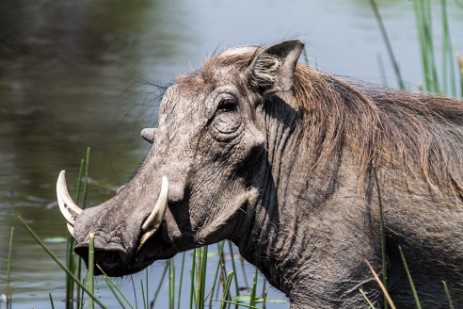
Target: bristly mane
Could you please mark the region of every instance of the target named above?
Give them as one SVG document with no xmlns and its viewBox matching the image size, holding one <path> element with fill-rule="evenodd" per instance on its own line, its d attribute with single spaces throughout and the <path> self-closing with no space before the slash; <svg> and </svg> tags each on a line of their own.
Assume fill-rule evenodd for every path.
<svg viewBox="0 0 463 309">
<path fill-rule="evenodd" d="M 294 95 L 300 106 L 308 133 L 320 144 L 320 160 L 327 160 L 333 151 L 342 151 L 342 147 L 349 147 L 359 158 L 361 167 L 365 172 L 372 167 L 392 166 L 417 177 L 423 177 L 430 186 L 461 197 L 463 192 L 463 102 L 454 99 L 387 89 L 374 85 L 349 82 L 331 75 L 318 72 L 299 64 L 295 77 Z"/>
<path fill-rule="evenodd" d="M 366 83 L 353 82 L 328 74 L 319 72 L 298 63 L 295 74 L 293 93 L 303 124 L 303 138 L 311 141 L 311 146 L 315 145 L 318 159 L 314 164 L 323 163 L 342 156 L 347 147 L 358 156 L 361 179 L 365 179 L 373 167 L 378 168 L 385 166 L 400 169 L 413 177 L 425 179 L 431 188 L 436 188 L 463 198 L 463 102 L 450 98 L 393 90 Z M 246 69 L 253 57 L 252 53 L 238 55 L 216 56 L 206 62 L 199 74 L 206 83 L 214 80 L 214 72 L 220 67 L 234 67 L 241 72 Z"/>
</svg>

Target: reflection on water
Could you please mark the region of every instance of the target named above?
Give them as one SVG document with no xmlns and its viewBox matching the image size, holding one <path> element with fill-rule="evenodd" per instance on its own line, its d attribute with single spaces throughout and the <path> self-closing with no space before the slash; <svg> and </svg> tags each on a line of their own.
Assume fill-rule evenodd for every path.
<svg viewBox="0 0 463 309">
<path fill-rule="evenodd" d="M 121 184 L 142 159 L 146 147 L 137 135 L 144 125 L 154 125 L 156 109 L 150 87 L 140 82 L 149 79 L 164 82 L 172 78 L 175 60 L 191 37 L 183 34 L 181 21 L 173 24 L 172 17 L 185 21 L 184 10 L 173 7 L 166 1 L 71 1 L 25 1 L 9 0 L 0 2 L 0 253 L 0 282 L 3 283 L 9 227 L 15 226 L 13 273 L 15 308 L 22 302 L 37 306 L 48 298 L 47 291 L 63 290 L 62 275 L 54 264 L 18 224 L 16 217 L 19 213 L 30 222 L 34 230 L 43 237 L 65 236 L 65 226 L 54 202 L 54 182 L 60 169 L 67 168 L 71 180 L 76 176 L 79 162 L 87 146 L 92 147 L 91 174 L 113 184 Z M 94 203 L 105 198 L 108 193 L 92 186 L 90 194 Z M 64 259 L 64 244 L 50 245 Z M 171 67 L 163 67 L 166 62 Z"/>
<path fill-rule="evenodd" d="M 79 161 L 88 145 L 92 148 L 90 172 L 94 178 L 112 185 L 122 185 L 142 159 L 147 147 L 138 136 L 140 129 L 154 124 L 157 110 L 155 89 L 144 82 L 149 81 L 164 83 L 173 79 L 174 74 L 189 71 L 215 50 L 234 45 L 271 42 L 296 35 L 305 40 L 311 61 L 316 61 L 323 69 L 348 75 L 355 75 L 380 81 L 376 56 L 384 48 L 366 0 L 307 1 L 299 0 L 289 3 L 282 0 L 232 1 L 173 1 L 139 0 L 135 1 L 107 0 L 53 1 L 1 0 L 0 5 L 0 291 L 2 294 L 9 226 L 16 226 L 13 268 L 15 308 L 47 307 L 48 290 L 61 299 L 63 294 L 62 274 L 19 225 L 15 215 L 20 213 L 41 237 L 61 237 L 65 235 L 65 224 L 55 205 L 54 184 L 59 170 L 66 168 L 70 184 L 77 174 Z M 384 12 L 394 45 L 400 52 L 405 79 L 412 82 L 420 81 L 419 62 L 416 46 L 409 43 L 416 37 L 410 3 L 403 1 L 390 1 Z M 95 204 L 109 197 L 111 192 L 91 185 L 89 194 L 91 203 Z M 463 29 L 462 10 L 450 10 L 454 29 Z M 49 244 L 60 257 L 64 259 L 64 243 Z M 156 262 L 150 273 L 157 273 L 162 264 Z M 461 50 L 462 40 L 453 40 Z"/>
</svg>

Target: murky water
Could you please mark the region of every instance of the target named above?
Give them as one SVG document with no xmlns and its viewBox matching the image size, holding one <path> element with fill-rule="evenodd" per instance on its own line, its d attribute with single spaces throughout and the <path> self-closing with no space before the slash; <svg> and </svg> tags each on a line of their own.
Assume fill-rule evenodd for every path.
<svg viewBox="0 0 463 309">
<path fill-rule="evenodd" d="M 91 176 L 101 182 L 114 186 L 124 183 L 143 159 L 148 147 L 139 137 L 140 130 L 155 123 L 157 112 L 156 89 L 148 83 L 168 83 L 176 74 L 190 71 L 216 50 L 236 45 L 273 42 L 286 38 L 298 37 L 305 40 L 310 62 L 323 70 L 356 77 L 379 83 L 383 82 L 378 63 L 379 54 L 388 68 L 388 62 L 373 14 L 366 0 L 303 1 L 263 0 L 251 1 L 164 1 L 148 0 L 128 1 L 90 0 L 73 1 L 69 0 L 53 1 L 1 0 L 0 5 L 0 295 L 4 288 L 8 236 L 11 225 L 16 228 L 13 255 L 14 308 L 49 308 L 48 292 L 52 292 L 61 308 L 64 291 L 63 275 L 20 225 L 16 217 L 19 213 L 43 239 L 49 239 L 50 247 L 64 259 L 64 244 L 51 241 L 65 235 L 65 224 L 55 204 L 54 182 L 60 169 L 67 169 L 69 184 L 77 176 L 80 160 L 87 146 L 92 148 L 90 171 Z M 412 84 L 421 82 L 420 63 L 411 3 L 407 1 L 386 1 L 381 9 L 406 81 Z M 457 50 L 463 50 L 463 12 L 451 2 L 450 9 L 453 42 Z M 98 186 L 90 186 L 90 203 L 95 205 L 113 193 Z M 154 283 L 165 265 L 158 261 L 148 272 Z M 121 283 L 131 296 L 132 282 L 127 279 Z M 391 70 L 386 69 L 388 84 L 393 85 L 394 77 Z M 272 304 L 267 308 L 287 308 L 288 304 Z M 161 296 L 158 307 L 163 308 L 168 300 Z M 272 291 L 272 298 L 284 298 L 278 292 Z M 135 278 L 137 286 L 143 274 Z"/>
</svg>

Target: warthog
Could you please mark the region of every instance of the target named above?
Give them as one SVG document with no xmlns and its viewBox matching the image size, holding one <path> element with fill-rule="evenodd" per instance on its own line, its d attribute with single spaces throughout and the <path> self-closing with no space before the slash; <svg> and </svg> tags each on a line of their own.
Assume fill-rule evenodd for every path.
<svg viewBox="0 0 463 309">
<path fill-rule="evenodd" d="M 80 210 L 69 197 L 63 171 L 58 178 L 57 192 L 60 208 L 77 243 L 75 251 L 86 260 L 90 231 L 95 235 L 96 261 L 110 276 L 121 276 L 139 271 L 157 260 L 170 258 L 179 252 L 229 239 L 238 247 L 242 256 L 259 269 L 272 284 L 287 295 L 293 308 L 357 308 L 366 306 L 358 289 L 363 289 L 375 305 L 382 306 L 383 296 L 366 264 L 368 260 L 376 271 L 382 272 L 379 196 L 381 192 L 388 261 L 388 289 L 398 308 L 414 307 L 413 297 L 397 247 L 402 247 L 423 306 L 429 308 L 448 308 L 442 280 L 447 282 L 455 308 L 463 308 L 463 103 L 453 99 L 386 89 L 368 84 L 345 80 L 296 63 L 304 46 L 299 40 L 290 40 L 266 48 L 255 46 L 233 48 L 211 58 L 194 74 L 180 77 L 163 95 L 157 128 L 145 128 L 140 135 L 152 144 L 152 149 L 136 174 L 113 198 L 96 207 Z"/>
</svg>

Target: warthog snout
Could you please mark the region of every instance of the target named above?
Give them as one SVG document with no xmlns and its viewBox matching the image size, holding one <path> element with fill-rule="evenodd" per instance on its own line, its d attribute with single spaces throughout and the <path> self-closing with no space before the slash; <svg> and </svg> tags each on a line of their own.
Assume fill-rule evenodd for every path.
<svg viewBox="0 0 463 309">
<path fill-rule="evenodd" d="M 117 276 L 118 271 L 121 267 L 127 263 L 128 257 L 127 253 L 123 248 L 95 248 L 94 256 L 95 258 L 95 263 L 97 266 L 94 271 L 95 275 L 101 275 L 103 270 L 106 274 L 115 275 Z M 88 265 L 89 248 L 88 245 L 77 245 L 75 248 L 75 252 L 84 259 L 85 263 Z"/>
</svg>

